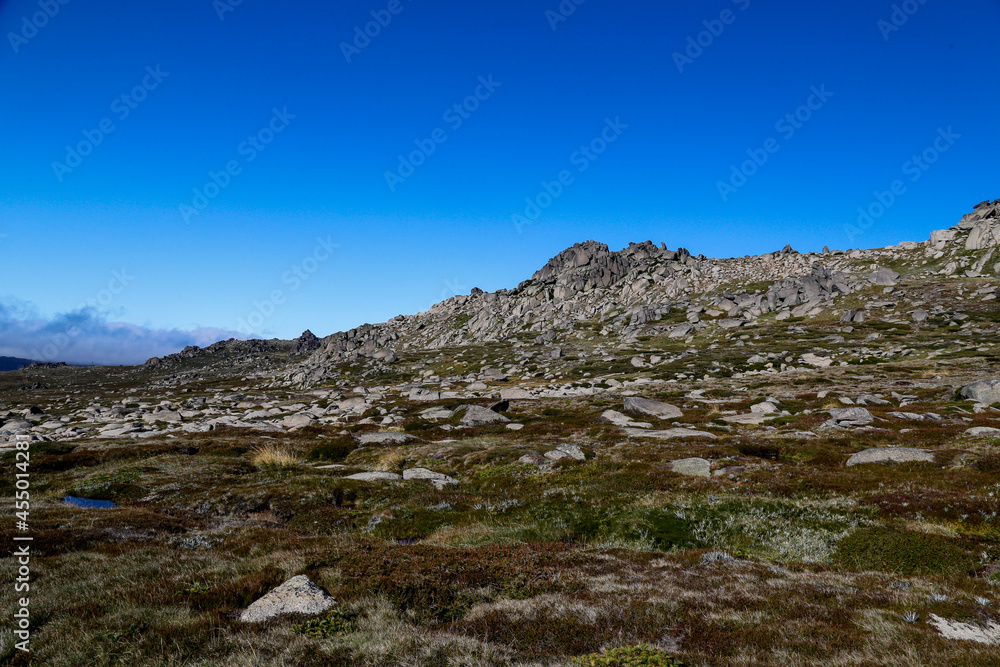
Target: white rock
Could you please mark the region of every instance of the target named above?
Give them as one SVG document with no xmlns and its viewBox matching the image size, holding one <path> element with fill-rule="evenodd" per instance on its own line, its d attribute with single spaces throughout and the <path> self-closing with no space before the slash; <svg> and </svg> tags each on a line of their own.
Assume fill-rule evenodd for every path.
<svg viewBox="0 0 1000 667">
<path fill-rule="evenodd" d="M 879 462 L 894 462 L 898 463 L 913 462 L 934 462 L 933 454 L 923 449 L 913 448 L 885 447 L 866 450 L 855 454 L 849 458 L 846 465 L 851 466 Z"/>
<path fill-rule="evenodd" d="M 966 430 L 964 434 L 975 437 L 979 437 L 1000 436 L 1000 429 L 989 427 L 973 427 Z"/>
<path fill-rule="evenodd" d="M 425 468 L 404 469 L 403 476 L 403 480 L 429 480 L 436 488 L 440 489 L 447 485 L 460 483 L 457 480 L 447 475 L 429 470 Z"/>
<path fill-rule="evenodd" d="M 636 428 L 625 428 L 624 431 L 629 437 L 646 437 L 660 439 L 691 438 L 698 437 L 702 437 L 710 439 L 716 439 L 719 437 L 712 433 L 683 428 L 675 428 L 663 430 L 644 430 Z"/>
<path fill-rule="evenodd" d="M 672 462 L 672 469 L 675 473 L 687 476 L 700 477 L 711 477 L 711 465 L 709 461 L 701 458 L 689 458 L 687 459 L 677 460 Z"/>
<path fill-rule="evenodd" d="M 631 417 L 614 410 L 605 410 L 601 415 L 601 420 L 615 425 L 624 427 L 647 428 L 652 428 L 652 424 L 643 422 L 639 422 L 633 421 Z"/>
<path fill-rule="evenodd" d="M 643 414 L 666 420 L 679 418 L 683 416 L 682 411 L 676 406 L 662 402 L 638 397 L 626 397 L 624 401 L 624 411 Z"/>
<path fill-rule="evenodd" d="M 948 639 L 968 641 L 991 645 L 1000 645 L 1000 624 L 991 620 L 987 625 L 983 626 L 944 619 L 932 613 L 930 617 L 932 623 L 942 636 Z"/>
<path fill-rule="evenodd" d="M 826 357 L 824 357 L 811 353 L 802 355 L 802 361 L 809 365 L 820 368 L 827 368 L 833 363 L 833 359 Z"/>
<path fill-rule="evenodd" d="M 537 398 L 527 390 L 519 388 L 506 388 L 501 390 L 500 395 L 502 399 L 532 399 Z"/>
<path fill-rule="evenodd" d="M 389 431 L 390 432 L 384 432 L 366 433 L 358 436 L 358 441 L 363 444 L 400 444 L 418 441 L 421 440 L 415 436 L 406 433 Z"/>
<path fill-rule="evenodd" d="M 304 575 L 299 575 L 288 580 L 251 604 L 240 616 L 242 622 L 263 622 L 285 614 L 303 614 L 314 615 L 319 614 L 335 606 L 336 600 L 321 588 Z"/>
<path fill-rule="evenodd" d="M 398 474 L 388 472 L 376 471 L 353 474 L 344 478 L 346 479 L 372 482 L 379 481 L 397 481 L 403 478 Z"/>
</svg>

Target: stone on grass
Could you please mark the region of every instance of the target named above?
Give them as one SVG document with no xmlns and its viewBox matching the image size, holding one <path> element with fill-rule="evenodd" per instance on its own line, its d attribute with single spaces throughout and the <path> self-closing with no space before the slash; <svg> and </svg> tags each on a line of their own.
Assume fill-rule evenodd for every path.
<svg viewBox="0 0 1000 667">
<path fill-rule="evenodd" d="M 557 445 L 556 449 L 565 452 L 572 458 L 576 460 L 585 460 L 586 457 L 582 449 L 577 445 L 566 443 Z"/>
<path fill-rule="evenodd" d="M 855 454 L 849 458 L 846 465 L 851 466 L 870 463 L 883 462 L 894 462 L 898 463 L 913 462 L 934 462 L 933 454 L 923 449 L 913 448 L 887 447 L 881 448 L 869 449 Z"/>
<path fill-rule="evenodd" d="M 459 481 L 447 475 L 429 470 L 425 468 L 404 469 L 403 476 L 403 480 L 427 480 L 439 490 L 448 485 L 453 484 L 458 484 Z"/>
<path fill-rule="evenodd" d="M 33 426 L 30 421 L 22 419 L 17 419 L 6 422 L 0 429 L 0 433 L 20 433 L 28 430 Z"/>
<path fill-rule="evenodd" d="M 984 404 L 989 405 L 1000 402 L 1000 380 L 979 380 L 963 387 L 960 394 L 963 398 L 969 399 Z"/>
<path fill-rule="evenodd" d="M 619 426 L 641 428 L 652 428 L 652 424 L 644 422 L 637 422 L 632 420 L 632 418 L 620 412 L 613 410 L 605 410 L 601 415 L 601 420 Z"/>
<path fill-rule="evenodd" d="M 930 616 L 931 622 L 942 636 L 948 639 L 970 641 L 990 645 L 1000 645 L 1000 624 L 994 621 L 990 621 L 985 625 L 966 623 L 944 619 L 932 613 Z"/>
<path fill-rule="evenodd" d="M 414 388 L 409 391 L 408 396 L 409 400 L 422 401 L 435 401 L 441 399 L 441 392 L 427 389 L 425 388 Z"/>
<path fill-rule="evenodd" d="M 769 414 L 778 413 L 778 408 L 774 404 L 768 401 L 765 401 L 760 403 L 755 404 L 750 407 L 752 413 Z"/>
<path fill-rule="evenodd" d="M 290 428 L 301 428 L 312 424 L 316 422 L 315 416 L 309 413 L 298 413 L 284 418 L 281 423 L 284 426 Z"/>
<path fill-rule="evenodd" d="M 896 411 L 887 413 L 888 416 L 901 420 L 914 421 L 922 421 L 925 419 L 924 415 L 917 413 Z"/>
<path fill-rule="evenodd" d="M 966 430 L 964 434 L 975 437 L 987 437 L 1000 436 L 1000 429 L 989 427 L 973 427 Z"/>
<path fill-rule="evenodd" d="M 651 430 L 647 431 L 636 428 L 625 428 L 624 431 L 629 437 L 646 437 L 660 439 L 691 438 L 698 437 L 703 437 L 711 439 L 716 439 L 719 437 L 712 433 L 683 428 L 675 428 L 663 430 Z"/>
<path fill-rule="evenodd" d="M 421 440 L 415 436 L 405 433 L 388 431 L 390 432 L 377 432 L 361 434 L 357 440 L 362 444 L 402 444 Z"/>
<path fill-rule="evenodd" d="M 501 389 L 500 395 L 502 399 L 534 399 L 536 397 L 528 391 L 524 389 L 514 387 L 516 388 L 507 388 Z"/>
<path fill-rule="evenodd" d="M 470 426 L 475 426 L 493 423 L 505 423 L 510 420 L 506 417 L 483 406 L 470 405 L 465 407 L 465 411 L 460 421 L 463 425 Z"/>
<path fill-rule="evenodd" d="M 397 481 L 403 479 L 399 474 L 379 471 L 374 471 L 372 472 L 364 472 L 355 474 L 345 477 L 345 479 L 373 482 L 378 481 Z"/>
<path fill-rule="evenodd" d="M 837 426 L 862 426 L 870 424 L 874 421 L 874 417 L 871 412 L 864 408 L 856 407 L 851 408 L 833 409 L 829 410 L 833 420 Z"/>
<path fill-rule="evenodd" d="M 449 419 L 454 415 L 454 411 L 446 408 L 438 407 L 430 408 L 419 413 L 422 418 L 435 420 L 440 419 Z"/>
<path fill-rule="evenodd" d="M 666 420 L 680 418 L 683 414 L 681 410 L 677 407 L 663 402 L 637 397 L 626 397 L 624 400 L 624 411 L 643 414 Z"/>
<path fill-rule="evenodd" d="M 780 415 L 770 415 L 758 412 L 748 413 L 733 415 L 722 416 L 722 420 L 729 423 L 748 425 L 754 425 L 761 424 Z"/>
<path fill-rule="evenodd" d="M 808 353 L 801 356 L 803 363 L 819 368 L 826 368 L 832 365 L 833 359 L 827 357 L 823 357 L 812 353 Z"/>
<path fill-rule="evenodd" d="M 679 460 L 672 461 L 672 469 L 674 473 L 694 477 L 711 477 L 711 465 L 709 461 L 702 458 L 688 458 Z"/>
<path fill-rule="evenodd" d="M 282 615 L 297 614 L 316 615 L 328 610 L 336 605 L 335 599 L 304 575 L 298 575 L 285 582 L 254 602 L 240 614 L 240 621 L 254 623 L 264 622 Z"/>
<path fill-rule="evenodd" d="M 868 275 L 869 282 L 881 286 L 893 286 L 897 285 L 900 274 L 888 268 L 879 268 L 878 270 Z"/>
</svg>

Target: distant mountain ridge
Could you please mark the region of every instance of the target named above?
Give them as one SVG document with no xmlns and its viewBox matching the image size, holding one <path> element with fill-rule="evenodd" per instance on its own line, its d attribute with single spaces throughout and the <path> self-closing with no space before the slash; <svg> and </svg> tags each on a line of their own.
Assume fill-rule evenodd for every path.
<svg viewBox="0 0 1000 667">
<path fill-rule="evenodd" d="M 23 367 L 38 362 L 28 359 L 9 357 L 0 357 L 0 372 L 5 371 L 17 370 Z"/>
</svg>

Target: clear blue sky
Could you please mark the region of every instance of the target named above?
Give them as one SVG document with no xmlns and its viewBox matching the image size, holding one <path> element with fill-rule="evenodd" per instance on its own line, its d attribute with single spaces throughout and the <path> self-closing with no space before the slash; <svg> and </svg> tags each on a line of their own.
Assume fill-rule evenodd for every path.
<svg viewBox="0 0 1000 667">
<path fill-rule="evenodd" d="M 0 75 L 5 91 L 0 101 L 0 355 L 35 356 L 26 344 L 58 336 L 74 313 L 86 323 L 55 347 L 71 361 L 132 361 L 243 328 L 267 336 L 294 337 L 307 327 L 320 335 L 421 310 L 456 292 L 514 286 L 564 247 L 593 237 L 615 248 L 648 239 L 712 256 L 756 254 L 791 244 L 797 249 L 871 247 L 927 238 L 932 229 L 948 227 L 981 199 L 1000 197 L 999 52 L 989 35 L 1000 23 L 1000 0 L 911 0 L 893 24 L 893 3 L 850 0 L 834 3 L 747 0 L 676 3 L 573 1 L 548 3 L 426 0 L 267 3 L 260 0 L 101 1 L 0 1 Z M 898 178 L 907 190 L 865 229 L 850 231 L 859 213 Z M 529 224 L 514 224 L 545 181 L 558 196 Z M 952 129 L 933 165 L 906 165 Z M 744 183 L 731 170 L 751 157 L 768 157 Z M 435 147 L 411 173 L 398 160 L 419 148 Z M 388 24 L 355 43 L 356 31 L 377 18 Z M 212 171 L 226 186 L 199 201 Z M 720 180 L 741 185 L 720 195 Z M 83 143 L 79 162 L 66 151 Z M 781 121 L 797 111 L 804 122 Z"/>
</svg>

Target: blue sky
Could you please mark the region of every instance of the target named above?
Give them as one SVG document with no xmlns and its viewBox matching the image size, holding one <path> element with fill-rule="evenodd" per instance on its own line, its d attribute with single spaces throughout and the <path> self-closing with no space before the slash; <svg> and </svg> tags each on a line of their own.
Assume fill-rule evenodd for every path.
<svg viewBox="0 0 1000 667">
<path fill-rule="evenodd" d="M 455 293 L 515 286 L 567 245 L 594 238 L 616 248 L 647 239 L 713 256 L 756 254 L 791 244 L 797 249 L 873 247 L 927 238 L 931 230 L 949 226 L 981 199 L 1000 197 L 997 122 L 1000 53 L 983 28 L 1000 24 L 1000 0 L 877 2 L 808 3 L 718 0 L 692 3 L 420 0 L 267 3 L 256 0 L 117 1 L 8 0 L 0 3 L 0 72 L 6 93 L 0 99 L 0 355 L 39 357 L 44 350 L 75 362 L 133 362 L 240 331 L 289 338 L 308 328 L 320 335 L 421 310 Z M 875 193 L 889 191 L 896 180 L 902 194 L 880 212 Z M 858 227 L 859 207 L 878 213 Z"/>
</svg>

